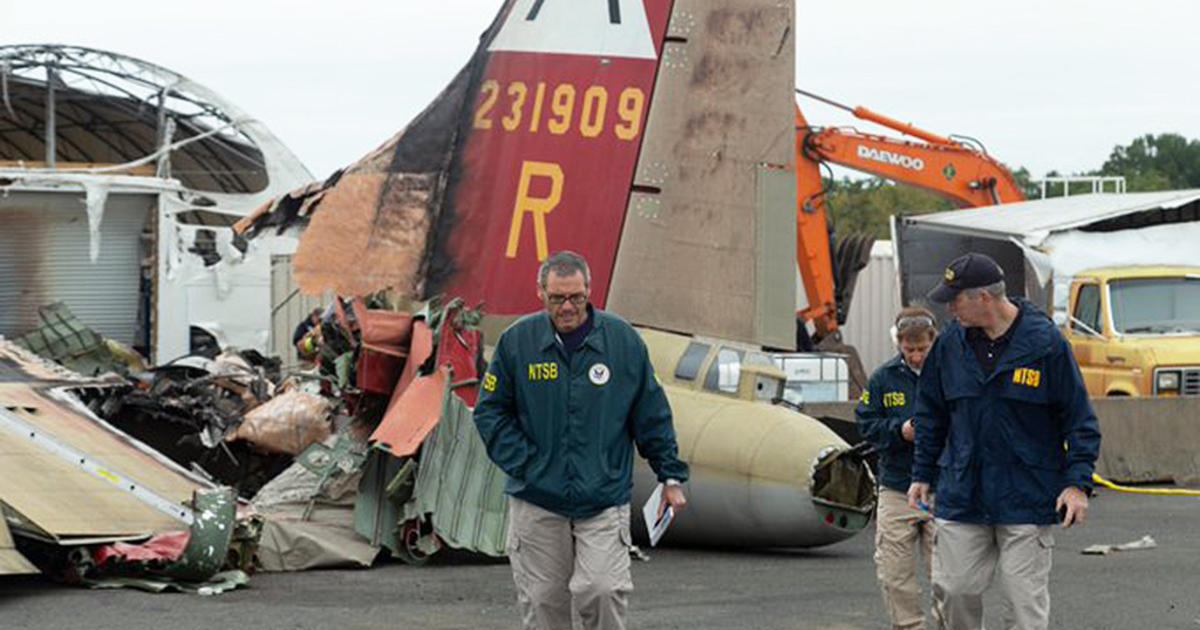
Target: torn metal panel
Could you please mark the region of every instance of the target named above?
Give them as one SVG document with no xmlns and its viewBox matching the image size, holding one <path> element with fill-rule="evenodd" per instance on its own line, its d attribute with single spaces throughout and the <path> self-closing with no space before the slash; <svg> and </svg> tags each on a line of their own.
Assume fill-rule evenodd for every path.
<svg viewBox="0 0 1200 630">
<path fill-rule="evenodd" d="M 323 236 L 301 239 L 293 264 L 296 281 L 307 291 L 331 289 L 343 295 L 363 295 L 382 288 L 392 288 L 406 295 L 419 295 L 419 287 L 413 283 L 420 269 L 430 225 L 429 206 L 438 184 L 437 176 L 422 174 L 348 173 L 341 178 L 337 186 L 326 192 L 321 204 L 325 211 L 315 214 L 310 225 L 310 234 Z"/>
<path fill-rule="evenodd" d="M 358 486 L 354 509 L 354 530 L 373 545 L 386 547 L 396 557 L 404 558 L 403 542 L 400 537 L 401 521 L 400 515 L 402 506 L 411 496 L 414 475 L 417 467 L 415 460 L 408 458 L 396 458 L 377 448 L 367 455 L 361 480 Z"/>
<path fill-rule="evenodd" d="M 355 492 L 362 476 L 362 458 L 327 457 L 321 465 L 310 463 L 303 453 L 293 465 L 263 487 L 253 502 L 255 511 L 263 517 L 263 527 L 257 555 L 261 568 L 266 571 L 295 571 L 313 568 L 352 567 L 369 567 L 379 552 L 380 546 L 367 541 L 355 531 Z M 328 449 L 310 449 L 317 453 L 328 453 Z"/>
<path fill-rule="evenodd" d="M 487 456 L 486 449 L 473 422 L 473 411 L 456 395 L 445 395 L 441 419 L 424 443 L 412 501 L 404 506 L 405 520 L 420 519 L 430 513 L 434 532 L 450 547 L 468 550 L 492 556 L 503 556 L 505 552 L 508 504 L 504 489 L 507 477 Z"/>
<path fill-rule="evenodd" d="M 291 457 L 268 448 L 258 448 L 246 441 L 226 442 L 249 414 L 253 414 L 266 403 L 278 411 L 296 398 L 311 395 L 295 393 L 272 401 L 279 375 L 277 362 L 263 358 L 253 350 L 237 354 L 225 353 L 212 360 L 203 357 L 191 356 L 134 376 L 132 384 L 122 384 L 102 394 L 96 402 L 100 412 L 107 420 L 181 465 L 198 467 L 212 478 L 236 488 L 243 496 L 250 497 L 267 481 L 290 463 Z M 270 408 L 252 419 L 238 437 L 249 436 L 278 444 L 304 436 L 292 426 L 280 426 Z M 300 414 L 310 422 L 317 436 L 327 435 L 328 429 L 322 432 L 320 424 L 326 422 L 327 401 L 314 395 L 307 410 L 317 414 Z M 273 426 L 264 431 L 261 423 L 265 418 Z M 297 453 L 303 445 L 294 446 Z"/>
<path fill-rule="evenodd" d="M 59 302 L 39 308 L 39 315 L 42 320 L 42 325 L 13 341 L 18 344 L 41 356 L 55 361 L 81 374 L 95 375 L 107 372 L 120 372 L 126 364 L 115 355 L 102 337 L 79 321 L 64 303 Z"/>
<path fill-rule="evenodd" d="M 4 516 L 4 507 L 0 503 L 0 575 L 19 574 L 35 574 L 40 571 L 20 553 L 16 548 L 8 527 L 7 520 Z"/>
<path fill-rule="evenodd" d="M 94 419 L 62 406 L 26 384 L 0 384 L 0 436 L 5 456 L 0 458 L 1 498 L 15 510 L 57 538 L 144 535 L 177 527 L 190 521 L 191 511 L 182 507 L 200 485 L 182 475 L 164 470 L 159 461 L 129 445 L 130 440 Z M 78 461 L 85 456 L 90 460 L 87 466 Z M 38 438 L 30 439 L 36 430 Z"/>
<path fill-rule="evenodd" d="M 194 502 L 195 518 L 189 529 L 190 538 L 186 547 L 176 561 L 157 572 L 164 576 L 177 580 L 194 582 L 210 579 L 225 563 L 234 534 L 236 513 L 236 495 L 229 487 L 196 491 Z"/>
<path fill-rule="evenodd" d="M 442 367 L 429 376 L 419 376 L 406 387 L 398 400 L 390 406 L 384 418 L 370 437 L 370 441 L 397 458 L 414 455 L 437 423 L 445 402 L 443 397 L 449 395 L 450 371 L 449 367 Z"/>
<path fill-rule="evenodd" d="M 32 377 L 36 374 L 53 375 L 53 370 L 41 371 L 37 362 L 26 362 L 27 354 L 0 339 L 0 355 L 8 366 L 6 372 L 26 375 L 23 381 L 0 383 L 0 500 L 38 531 L 55 540 L 84 538 L 112 540 L 181 528 L 192 521 L 192 512 L 186 505 L 196 490 L 212 486 L 97 418 L 74 397 Z M 101 381 L 89 381 L 93 385 L 103 385 Z"/>
<path fill-rule="evenodd" d="M 252 239 L 272 227 L 279 233 L 295 224 L 307 224 L 294 260 L 294 278 L 306 294 L 318 294 L 330 290 L 343 295 L 362 295 L 390 288 L 410 297 L 423 297 L 427 247 L 447 176 L 446 168 L 452 153 L 471 75 L 465 70 L 407 128 L 360 161 L 333 176 L 316 189 L 311 186 L 281 198 L 234 226 L 235 231 Z"/>
<path fill-rule="evenodd" d="M 141 544 L 114 543 L 94 550 L 84 577 L 85 581 L 110 577 L 148 578 L 185 584 L 203 582 L 213 577 L 225 563 L 235 530 L 236 506 L 235 495 L 229 487 L 197 491 L 193 501 L 195 518 L 188 529 L 162 533 Z"/>
</svg>

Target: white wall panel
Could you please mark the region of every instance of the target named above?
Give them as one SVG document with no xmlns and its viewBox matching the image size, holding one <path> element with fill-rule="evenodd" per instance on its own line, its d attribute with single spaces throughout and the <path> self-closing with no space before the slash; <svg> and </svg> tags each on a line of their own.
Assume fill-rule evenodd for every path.
<svg viewBox="0 0 1200 630">
<path fill-rule="evenodd" d="M 98 259 L 93 264 L 89 255 L 89 232 L 82 191 L 74 192 L 12 192 L 0 198 L 0 334 L 11 337 L 28 332 L 39 324 L 37 307 L 56 301 L 64 301 L 81 321 L 102 335 L 132 345 L 136 342 L 139 287 L 140 237 L 155 198 L 150 195 L 110 194 L 100 226 L 101 239 Z"/>
</svg>

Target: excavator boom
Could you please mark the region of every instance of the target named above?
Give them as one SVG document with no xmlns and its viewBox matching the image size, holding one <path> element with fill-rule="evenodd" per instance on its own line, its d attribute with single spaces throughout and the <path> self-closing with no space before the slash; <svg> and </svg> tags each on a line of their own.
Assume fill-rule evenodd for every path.
<svg viewBox="0 0 1200 630">
<path fill-rule="evenodd" d="M 799 107 L 795 109 L 796 138 L 795 142 L 797 189 L 797 263 L 809 305 L 797 312 L 798 319 L 813 323 L 816 341 L 834 334 L 844 320 L 857 270 L 864 265 L 870 242 L 859 239 L 844 242 L 834 252 L 820 168 L 823 163 L 836 164 L 933 192 L 948 199 L 960 208 L 977 207 L 1025 200 L 1024 195 L 1012 174 L 1005 166 L 971 145 L 927 131 L 863 107 L 850 107 L 802 90 L 796 92 L 850 112 L 860 119 L 871 121 L 920 140 L 913 141 L 860 132 L 848 127 L 816 127 L 809 125 Z"/>
<path fill-rule="evenodd" d="M 931 191 L 950 200 L 961 208 L 985 206 L 1024 200 L 1024 196 L 1008 169 L 987 155 L 961 143 L 938 144 L 905 141 L 843 128 L 809 129 L 805 131 L 801 146 L 807 159 L 830 162 Z"/>
</svg>

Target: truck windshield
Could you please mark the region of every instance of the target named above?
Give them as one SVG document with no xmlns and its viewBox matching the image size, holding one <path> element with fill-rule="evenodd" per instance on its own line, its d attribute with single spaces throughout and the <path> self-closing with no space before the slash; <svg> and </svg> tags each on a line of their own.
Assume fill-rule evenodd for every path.
<svg viewBox="0 0 1200 630">
<path fill-rule="evenodd" d="M 1200 277 L 1189 276 L 1169 278 L 1141 278 L 1114 280 L 1109 283 L 1114 328 L 1121 333 L 1200 333 Z"/>
</svg>

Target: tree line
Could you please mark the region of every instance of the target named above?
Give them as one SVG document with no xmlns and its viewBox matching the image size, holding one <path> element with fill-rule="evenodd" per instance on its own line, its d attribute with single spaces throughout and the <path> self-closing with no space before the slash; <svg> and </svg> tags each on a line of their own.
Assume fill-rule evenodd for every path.
<svg viewBox="0 0 1200 630">
<path fill-rule="evenodd" d="M 896 214 L 921 214 L 955 209 L 954 204 L 934 193 L 877 178 L 858 179 L 844 178 L 823 178 L 829 215 L 835 232 L 839 237 L 858 232 L 868 233 L 879 239 L 889 239 L 889 216 Z M 1147 134 L 1136 138 L 1127 145 L 1117 145 L 1101 167 L 1079 175 L 1124 176 L 1128 192 L 1200 188 L 1200 141 L 1172 133 L 1157 134 Z M 1027 169 L 1021 166 L 1010 171 L 1028 198 L 1035 199 L 1040 196 L 1040 189 Z M 1077 185 L 1070 189 L 1071 194 L 1082 194 L 1092 191 L 1090 185 Z M 1052 195 L 1063 195 L 1062 186 L 1054 186 Z M 1058 171 L 1050 171 L 1046 177 L 1061 176 Z"/>
</svg>

